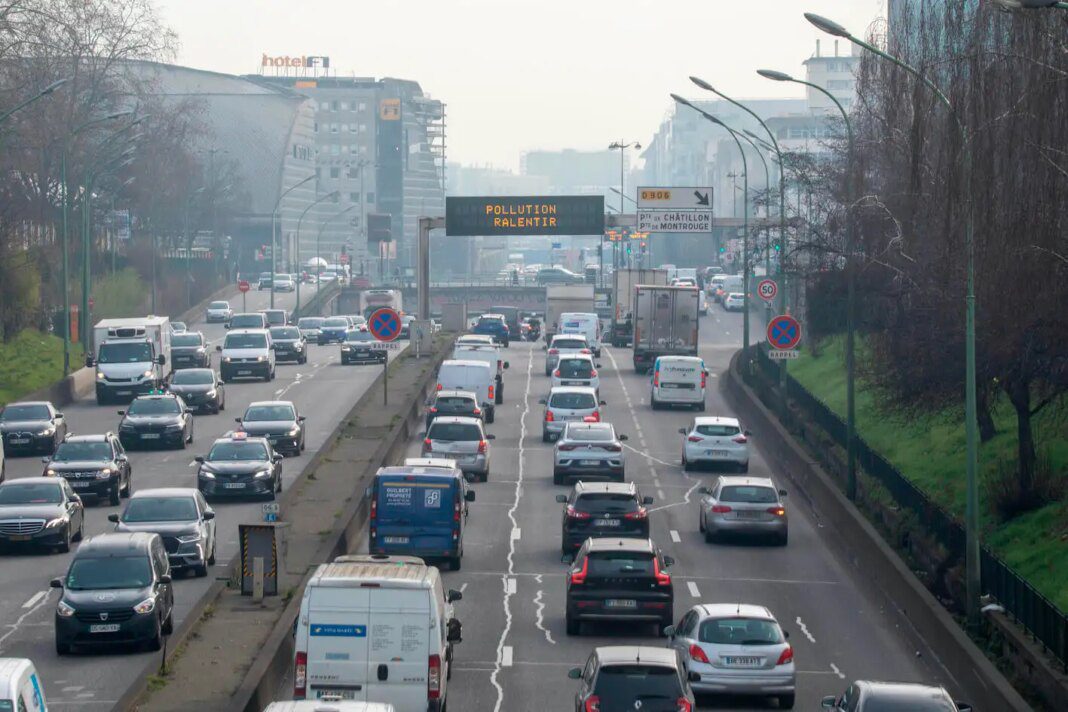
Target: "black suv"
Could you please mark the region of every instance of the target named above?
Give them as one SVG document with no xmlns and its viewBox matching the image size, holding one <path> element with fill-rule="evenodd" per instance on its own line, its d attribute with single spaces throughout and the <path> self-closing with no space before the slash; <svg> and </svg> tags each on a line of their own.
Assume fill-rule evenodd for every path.
<svg viewBox="0 0 1068 712">
<path fill-rule="evenodd" d="M 566 586 L 566 631 L 568 635 L 579 635 L 582 621 L 629 621 L 654 623 L 658 636 L 673 622 L 673 579 L 666 569 L 674 563 L 674 559 L 664 555 L 652 540 L 632 538 L 592 538 L 586 540 L 575 557 L 568 574 Z"/>
<path fill-rule="evenodd" d="M 5 456 L 40 453 L 52 454 L 67 434 L 67 425 L 62 412 L 57 411 L 51 402 L 43 401 L 27 401 L 6 405 L 0 413 L 0 435 Z"/>
<path fill-rule="evenodd" d="M 166 394 L 138 396 L 126 410 L 120 410 L 119 439 L 126 450 L 138 446 L 151 446 L 156 445 L 176 447 L 184 450 L 187 444 L 193 442 L 193 425 L 192 410 L 188 408 L 182 398 L 172 393 Z"/>
<path fill-rule="evenodd" d="M 483 411 L 479 405 L 477 395 L 471 391 L 453 390 L 435 391 L 428 404 L 426 416 L 426 427 L 428 431 L 431 424 L 437 416 L 458 416 L 484 418 Z"/>
<path fill-rule="evenodd" d="M 272 500 L 282 488 L 282 456 L 274 452 L 266 438 L 249 436 L 239 432 L 216 440 L 206 457 L 199 456 L 194 459 L 199 464 L 197 476 L 197 488 L 208 498 L 262 496 Z"/>
<path fill-rule="evenodd" d="M 307 343 L 299 328 L 295 326 L 271 326 L 270 331 L 276 362 L 290 361 L 300 364 L 307 363 Z"/>
<path fill-rule="evenodd" d="M 632 537 L 644 539 L 649 538 L 649 518 L 646 506 L 655 502 L 652 497 L 641 495 L 635 483 L 604 483 L 578 481 L 569 495 L 557 495 L 556 501 L 564 505 L 562 516 L 561 541 L 561 552 L 567 554 L 579 549 L 588 538 L 608 537 Z"/>
<path fill-rule="evenodd" d="M 112 432 L 103 434 L 85 435 L 70 435 L 60 445 L 52 457 L 42 459 L 45 464 L 44 475 L 50 477 L 64 477 L 79 496 L 91 496 L 101 501 L 107 499 L 111 505 L 118 505 L 121 497 L 129 497 L 132 491 L 132 467 L 120 441 Z"/>
<path fill-rule="evenodd" d="M 388 358 L 387 350 L 376 347 L 377 340 L 366 328 L 348 329 L 341 342 L 340 351 L 341 364 L 358 363 L 371 363 L 384 364 Z"/>
<path fill-rule="evenodd" d="M 161 649 L 163 636 L 173 631 L 173 595 L 169 562 L 159 534 L 140 532 L 104 534 L 84 540 L 74 555 L 66 576 L 51 580 L 51 587 L 64 589 L 55 612 L 55 642 L 57 655 L 69 654 L 78 645 L 117 645 L 126 649 L 143 645 L 152 651 Z"/>
<path fill-rule="evenodd" d="M 204 335 L 198 331 L 173 334 L 171 338 L 172 362 L 174 371 L 185 368 L 207 368 L 210 364 L 210 355 Z"/>
<path fill-rule="evenodd" d="M 688 675 L 677 651 L 671 648 L 658 648 L 642 646 L 607 646 L 594 649 L 583 668 L 572 668 L 567 675 L 572 679 L 581 680 L 581 685 L 575 696 L 574 712 L 585 712 L 589 710 L 640 710 L 644 712 L 691 712 L 696 708 L 695 697 L 689 684 L 693 677 L 700 678 L 700 674 L 695 672 Z"/>
</svg>

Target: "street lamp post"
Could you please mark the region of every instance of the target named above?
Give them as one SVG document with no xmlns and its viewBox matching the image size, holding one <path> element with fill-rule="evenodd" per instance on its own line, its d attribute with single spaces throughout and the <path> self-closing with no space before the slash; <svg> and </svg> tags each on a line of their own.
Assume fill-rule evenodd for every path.
<svg viewBox="0 0 1068 712">
<path fill-rule="evenodd" d="M 272 229 L 271 256 L 271 278 L 270 301 L 270 308 L 275 308 L 275 296 L 274 275 L 276 274 L 277 256 L 277 214 L 283 199 L 292 191 L 316 178 L 316 174 L 312 174 L 292 186 L 281 193 L 272 211 L 271 222 Z"/>
<path fill-rule="evenodd" d="M 302 222 L 308 212 L 318 204 L 327 199 L 339 195 L 339 191 L 335 190 L 318 198 L 306 207 L 298 219 L 296 235 L 297 245 L 300 246 L 300 235 Z M 299 260 L 298 262 L 298 278 L 296 284 L 296 305 L 294 310 L 294 314 L 299 314 L 300 308 L 300 285 L 301 281 L 299 271 Z M 316 267 L 317 275 L 322 272 L 319 268 L 318 254 L 317 255 Z M 317 249 L 318 247 L 318 239 L 317 241 Z"/>
<path fill-rule="evenodd" d="M 623 141 L 614 141 L 608 147 L 609 150 L 620 150 L 620 187 L 619 191 L 620 199 L 620 214 L 625 214 L 625 208 L 624 201 L 625 193 L 625 150 L 632 147 L 639 151 L 641 148 L 640 142 L 636 141 L 628 143 Z M 620 254 L 618 249 L 613 248 L 613 259 L 614 269 L 619 269 L 620 265 Z"/>
<path fill-rule="evenodd" d="M 805 18 L 820 30 L 847 40 L 908 72 L 934 93 L 939 102 L 946 107 L 959 132 L 962 152 L 961 184 L 969 194 L 965 211 L 966 291 L 965 336 L 965 395 L 966 461 L 966 513 L 965 517 L 966 543 L 965 561 L 966 567 L 966 607 L 969 620 L 974 623 L 978 618 L 980 587 L 979 525 L 977 470 L 978 451 L 975 334 L 974 206 L 971 196 L 972 164 L 971 148 L 965 127 L 955 108 L 943 91 L 921 72 L 901 60 L 854 36 L 840 24 L 812 13 L 804 13 Z"/>
<path fill-rule="evenodd" d="M 768 201 L 765 206 L 765 234 L 766 242 L 770 243 L 770 237 L 768 223 L 770 219 L 770 173 L 767 161 L 764 155 L 764 151 L 750 135 L 746 129 L 741 132 L 734 132 L 737 137 L 743 139 L 750 144 L 761 161 L 765 174 L 765 187 L 768 192 Z M 771 273 L 770 262 L 770 244 L 764 249 L 765 259 L 765 277 L 769 278 Z M 765 324 L 770 323 L 771 317 L 771 302 L 765 302 Z"/>
<path fill-rule="evenodd" d="M 187 303 L 185 308 L 190 309 L 192 305 L 191 300 L 191 250 L 193 239 L 189 234 L 189 216 L 195 197 L 205 192 L 206 187 L 202 186 L 191 193 L 186 201 L 183 219 L 183 235 L 185 246 L 185 276 Z"/>
<path fill-rule="evenodd" d="M 43 88 L 35 94 L 0 115 L 0 123 L 4 122 L 10 117 L 17 112 L 45 96 L 52 94 L 55 90 L 70 82 L 72 80 L 68 77 L 55 81 Z"/>
<path fill-rule="evenodd" d="M 743 226 L 743 353 L 747 369 L 750 362 L 749 350 L 750 336 L 750 322 L 749 301 L 750 297 L 749 280 L 750 271 L 749 236 L 748 220 L 749 216 L 748 177 L 747 159 L 742 145 L 735 131 L 718 118 L 699 108 L 685 98 L 675 94 L 671 94 L 672 98 L 678 103 L 693 109 L 707 120 L 722 127 L 731 135 L 737 146 L 741 156 L 743 167 L 743 186 L 744 202 L 743 213 L 744 217 Z"/>
<path fill-rule="evenodd" d="M 855 137 L 848 113 L 837 98 L 824 87 L 808 81 L 797 79 L 785 73 L 762 69 L 757 72 L 762 76 L 775 81 L 795 83 L 809 87 L 823 94 L 831 100 L 843 117 L 847 133 L 848 148 L 846 177 L 847 187 L 846 237 L 847 305 L 846 325 L 847 331 L 846 337 L 847 413 L 847 480 L 846 493 L 850 500 L 856 500 L 857 488 L 855 426 L 855 326 L 856 312 L 855 289 L 855 230 L 852 211 L 856 198 L 855 173 Z"/>
</svg>

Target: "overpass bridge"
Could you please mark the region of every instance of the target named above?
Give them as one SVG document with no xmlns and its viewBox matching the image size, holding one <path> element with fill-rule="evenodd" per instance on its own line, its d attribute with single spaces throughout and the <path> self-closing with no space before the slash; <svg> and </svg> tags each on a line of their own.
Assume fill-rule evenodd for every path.
<svg viewBox="0 0 1068 712">
<path fill-rule="evenodd" d="M 465 303 L 469 313 L 481 313 L 493 306 L 512 306 L 524 311 L 544 312 L 545 306 L 545 286 L 523 285 L 516 286 L 487 283 L 469 284 L 430 284 L 430 314 L 439 316 L 443 311 L 443 305 L 450 303 Z M 338 313 L 353 314 L 358 313 L 360 288 L 346 287 L 340 292 L 337 305 Z M 418 300 L 418 289 L 414 288 L 402 288 L 403 307 L 407 313 L 415 313 Z M 609 289 L 595 289 L 598 306 L 608 307 Z"/>
</svg>

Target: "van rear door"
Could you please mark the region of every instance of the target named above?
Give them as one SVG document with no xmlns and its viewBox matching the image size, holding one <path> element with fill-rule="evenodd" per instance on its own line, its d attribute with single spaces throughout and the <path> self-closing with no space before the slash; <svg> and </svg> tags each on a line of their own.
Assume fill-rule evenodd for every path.
<svg viewBox="0 0 1068 712">
<path fill-rule="evenodd" d="M 368 697 L 368 635 L 370 620 L 369 611 L 371 588 L 348 588 L 316 587 L 311 591 L 308 609 L 308 640 L 307 699 L 319 699 L 327 695 L 359 701 L 374 699 Z"/>
<path fill-rule="evenodd" d="M 421 477 L 417 475 L 381 475 L 376 487 L 375 553 L 404 554 L 428 557 L 453 555 L 456 545 L 453 539 L 453 532 L 457 525 L 454 515 L 458 481 L 439 477 Z"/>
<path fill-rule="evenodd" d="M 422 588 L 369 588 L 371 611 L 369 677 L 367 699 L 393 704 L 398 712 L 421 712 L 427 709 L 428 692 L 429 642 L 431 632 L 430 589 Z M 434 622 L 440 626 L 445 625 L 441 620 Z"/>
</svg>

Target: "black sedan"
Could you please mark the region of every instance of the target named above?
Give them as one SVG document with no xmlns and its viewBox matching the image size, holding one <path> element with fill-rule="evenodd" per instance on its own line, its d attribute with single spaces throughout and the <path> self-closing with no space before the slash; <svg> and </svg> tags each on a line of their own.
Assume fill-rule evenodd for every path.
<svg viewBox="0 0 1068 712">
<path fill-rule="evenodd" d="M 44 458 L 45 465 L 44 476 L 65 478 L 79 496 L 92 496 L 99 501 L 108 500 L 111 505 L 118 505 L 121 497 L 129 497 L 132 491 L 132 467 L 117 437 L 112 433 L 87 435 L 72 435 L 65 439 L 51 458 Z"/>
<path fill-rule="evenodd" d="M 3 450 L 6 457 L 22 454 L 52 454 L 67 434 L 67 425 L 62 413 L 57 411 L 51 402 L 43 401 L 29 401 L 9 404 L 0 411 L 0 435 L 3 441 Z"/>
<path fill-rule="evenodd" d="M 270 331 L 276 362 L 289 361 L 304 365 L 307 361 L 307 341 L 298 326 L 272 326 Z"/>
<path fill-rule="evenodd" d="M 178 371 L 171 376 L 168 386 L 168 391 L 180 397 L 188 407 L 196 411 L 210 413 L 218 413 L 225 409 L 225 394 L 224 383 L 218 375 L 210 368 L 197 368 Z"/>
<path fill-rule="evenodd" d="M 375 347 L 378 341 L 365 329 L 354 329 L 347 332 L 341 344 L 340 358 L 342 364 L 359 363 L 385 363 L 388 357 L 386 350 Z"/>
<path fill-rule="evenodd" d="M 187 331 L 172 335 L 171 344 L 173 369 L 177 370 L 187 368 L 203 368 L 210 366 L 210 355 L 206 339 L 200 331 Z"/>
<path fill-rule="evenodd" d="M 297 457 L 305 448 L 305 417 L 300 415 L 292 401 L 263 401 L 251 403 L 242 417 L 234 419 L 241 425 L 241 430 L 250 436 L 266 438 L 275 450 Z"/>
<path fill-rule="evenodd" d="M 231 436 L 217 439 L 206 457 L 195 457 L 198 464 L 197 487 L 207 499 L 258 496 L 273 500 L 282 487 L 282 456 L 275 453 L 266 439 L 261 437 L 250 437 L 245 433 L 235 433 Z"/>
<path fill-rule="evenodd" d="M 0 545 L 7 547 L 21 546 L 54 547 L 61 552 L 70 551 L 70 542 L 81 540 L 84 526 L 84 510 L 80 498 L 63 479 L 43 479 L 35 478 L 8 481 L 0 484 Z"/>
<path fill-rule="evenodd" d="M 184 449 L 188 443 L 193 443 L 193 425 L 192 410 L 188 408 L 182 398 L 172 393 L 167 394 L 139 396 L 131 404 L 127 410 L 119 410 L 118 413 L 122 418 L 119 425 L 119 438 L 124 448 L 131 449 L 136 447 L 169 446 Z"/>
</svg>

